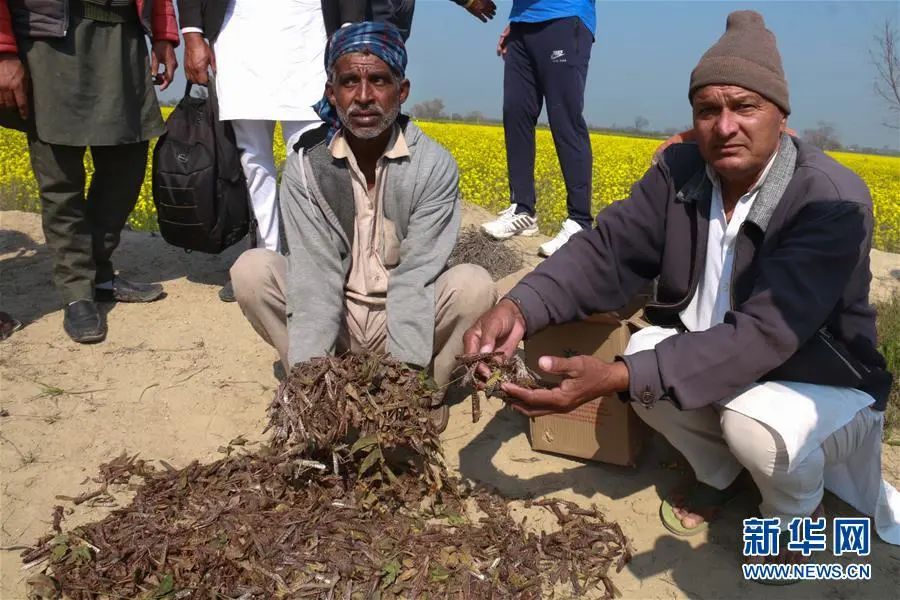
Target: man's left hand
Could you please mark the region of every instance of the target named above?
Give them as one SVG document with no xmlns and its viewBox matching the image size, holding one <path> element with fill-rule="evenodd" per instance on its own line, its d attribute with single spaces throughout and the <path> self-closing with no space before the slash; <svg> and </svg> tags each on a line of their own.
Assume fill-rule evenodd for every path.
<svg viewBox="0 0 900 600">
<path fill-rule="evenodd" d="M 501 388 L 513 399 L 508 401 L 514 409 L 529 417 L 535 417 L 549 414 L 569 412 L 592 399 L 628 390 L 629 376 L 626 365 L 621 362 L 608 363 L 591 356 L 577 356 L 569 358 L 542 356 L 539 361 L 539 367 L 545 372 L 565 377 L 558 386 L 552 389 L 528 389 L 509 383 L 504 383 Z"/>
<path fill-rule="evenodd" d="M 493 19 L 496 13 L 496 3 L 492 0 L 473 0 L 469 5 L 465 7 L 467 11 L 481 21 L 485 23 L 489 20 Z"/>
<path fill-rule="evenodd" d="M 175 71 L 178 65 L 173 43 L 167 40 L 153 41 L 151 56 L 151 76 L 153 77 L 154 83 L 160 85 L 160 91 L 164 90 L 170 85 L 173 80 Z M 164 70 L 160 73 L 160 66 L 164 66 Z"/>
</svg>

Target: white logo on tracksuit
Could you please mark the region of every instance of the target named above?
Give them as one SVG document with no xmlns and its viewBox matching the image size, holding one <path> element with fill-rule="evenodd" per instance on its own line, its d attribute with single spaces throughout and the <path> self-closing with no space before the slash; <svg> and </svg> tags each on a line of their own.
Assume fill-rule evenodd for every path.
<svg viewBox="0 0 900 600">
<path fill-rule="evenodd" d="M 566 62 L 565 50 L 555 50 L 551 52 L 550 57 L 551 62 Z"/>
</svg>

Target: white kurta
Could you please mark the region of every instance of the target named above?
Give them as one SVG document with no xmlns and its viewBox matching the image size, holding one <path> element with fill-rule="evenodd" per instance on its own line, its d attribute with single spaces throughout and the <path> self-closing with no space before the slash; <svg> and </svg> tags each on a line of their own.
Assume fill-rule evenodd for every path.
<svg viewBox="0 0 900 600">
<path fill-rule="evenodd" d="M 246 119 L 282 121 L 307 121 L 319 119 L 311 107 L 323 96 L 325 82 L 324 55 L 327 38 L 321 8 L 321 0 L 229 0 L 223 27 L 214 45 L 217 67 L 216 87 L 219 101 L 220 120 Z"/>
<path fill-rule="evenodd" d="M 703 276 L 698 285 L 697 291 L 689 304 L 680 314 L 681 321 L 689 331 L 703 331 L 715 324 L 723 322 L 725 314 L 730 308 L 731 292 L 730 288 L 736 238 L 741 225 L 745 221 L 756 198 L 776 158 L 777 153 L 770 160 L 762 173 L 750 190 L 739 199 L 734 209 L 730 220 L 726 219 L 724 204 L 718 179 L 715 173 L 707 166 L 707 175 L 713 184 L 710 212 L 708 240 Z"/>
<path fill-rule="evenodd" d="M 779 381 L 753 384 L 733 397 L 720 400 L 719 405 L 764 423 L 782 437 L 788 456 L 788 473 L 835 432 L 850 422 L 859 410 L 868 409 L 875 399 L 860 390 L 822 386 L 803 383 Z M 714 173 L 707 169 L 713 188 L 704 272 L 696 293 L 680 317 L 688 331 L 703 331 L 724 322 L 724 316 L 730 309 L 730 284 L 733 267 L 735 237 L 774 161 L 773 157 L 757 184 L 738 201 L 730 221 L 726 220 L 720 186 Z M 881 478 L 881 439 L 883 426 L 873 427 L 857 450 L 839 464 L 827 464 L 824 471 L 825 487 L 861 512 L 873 517 L 876 531 L 884 541 L 900 545 L 900 493 Z M 676 329 L 650 327 L 634 334 L 624 354 L 630 354 L 654 348 L 665 339 L 679 333 Z M 883 425 L 883 413 L 878 422 Z"/>
</svg>

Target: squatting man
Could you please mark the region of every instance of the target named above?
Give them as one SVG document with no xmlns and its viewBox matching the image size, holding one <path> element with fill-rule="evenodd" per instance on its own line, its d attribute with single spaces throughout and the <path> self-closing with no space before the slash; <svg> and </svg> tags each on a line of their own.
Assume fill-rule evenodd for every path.
<svg viewBox="0 0 900 600">
<path fill-rule="evenodd" d="M 633 335 L 625 354 L 610 364 L 591 357 L 540 357 L 540 369 L 566 377 L 555 389 L 528 390 L 504 383 L 513 407 L 529 416 L 568 411 L 593 398 L 618 393 L 644 421 L 663 435 L 691 463 L 697 482 L 663 500 L 660 513 L 664 526 L 679 536 L 700 533 L 725 502 L 741 493 L 744 469 L 760 491 L 762 517 L 779 517 L 782 533 L 794 517 L 823 516 L 822 498 L 825 487 L 874 520 L 876 532 L 886 541 L 900 545 L 900 494 L 881 479 L 881 434 L 891 377 L 875 344 L 875 313 L 869 302 L 869 253 L 873 228 L 872 201 L 863 181 L 816 148 L 785 133 L 790 107 L 788 89 L 775 39 L 757 12 L 742 11 L 729 14 L 725 33 L 702 57 L 690 77 L 689 93 L 696 143 L 671 145 L 631 190 L 630 197 L 603 210 L 593 230 L 578 234 L 515 287 L 465 333 L 465 352 L 514 352 L 521 339 L 548 326 L 622 308 L 640 289 L 656 279 L 656 297 L 644 310 L 651 325 Z M 803 561 L 803 556 L 787 551 L 782 540 L 780 554 L 764 560 L 779 563 Z"/>
<path fill-rule="evenodd" d="M 280 191 L 284 255 L 263 248 L 244 252 L 230 271 L 236 297 L 248 320 L 263 339 L 276 348 L 285 367 L 318 356 L 349 351 L 385 351 L 411 366 L 431 369 L 436 385 L 447 386 L 461 349 L 463 332 L 496 301 L 496 292 L 488 272 L 477 265 L 446 266 L 456 241 L 461 218 L 457 166 L 451 155 L 399 112 L 411 86 L 404 76 L 408 57 L 399 31 L 391 24 L 363 22 L 341 28 L 331 37 L 326 52 L 327 80 L 324 97 L 315 107 L 324 125 L 302 136 L 287 159 Z M 446 427 L 449 412 L 444 404 L 433 409 L 432 416 L 439 431 Z"/>
</svg>

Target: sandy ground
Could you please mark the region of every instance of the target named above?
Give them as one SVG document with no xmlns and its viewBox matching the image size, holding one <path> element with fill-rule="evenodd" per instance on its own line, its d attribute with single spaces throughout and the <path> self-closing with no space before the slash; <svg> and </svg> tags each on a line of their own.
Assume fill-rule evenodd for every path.
<svg viewBox="0 0 900 600">
<path fill-rule="evenodd" d="M 168 297 L 150 305 L 108 305 L 109 337 L 105 343 L 89 346 L 74 345 L 63 333 L 59 302 L 50 282 L 51 264 L 36 215 L 6 211 L 0 214 L 0 306 L 27 324 L 0 347 L 0 546 L 29 544 L 48 530 L 55 495 L 76 495 L 93 487 L 86 479 L 95 475 L 97 466 L 125 451 L 179 465 L 218 458 L 217 448 L 240 434 L 259 440 L 266 408 L 275 387 L 274 352 L 255 336 L 236 304 L 221 304 L 215 295 L 237 250 L 218 257 L 186 253 L 170 247 L 153 234 L 126 232 L 115 264 L 125 276 L 165 283 Z M 810 583 L 775 589 L 743 581 L 739 569 L 740 520 L 754 510 L 753 497 L 734 503 L 707 533 L 685 540 L 668 535 L 657 517 L 660 496 L 684 476 L 672 466 L 675 453 L 662 439 L 652 436 L 635 470 L 535 453 L 529 448 L 526 420 L 491 400 L 478 424 L 472 424 L 468 402 L 452 405 L 451 422 L 443 438 L 449 464 L 463 476 L 492 485 L 510 498 L 551 495 L 597 505 L 620 524 L 636 546 L 636 558 L 614 580 L 626 598 L 895 598 L 900 584 L 900 549 L 875 541 L 871 558 L 872 581 L 865 583 Z M 0 552 L 0 598 L 24 599 L 26 578 L 16 550 Z M 879 252 L 876 279 L 882 288 L 900 288 L 900 257 Z M 900 485 L 900 448 L 885 447 L 885 478 Z M 81 507 L 66 520 L 68 526 L 101 517 L 106 509 Z M 853 512 L 829 495 L 825 506 L 831 516 Z M 466 222 L 479 221 L 485 213 L 467 209 Z M 541 239 L 516 242 L 532 253 Z"/>
</svg>

